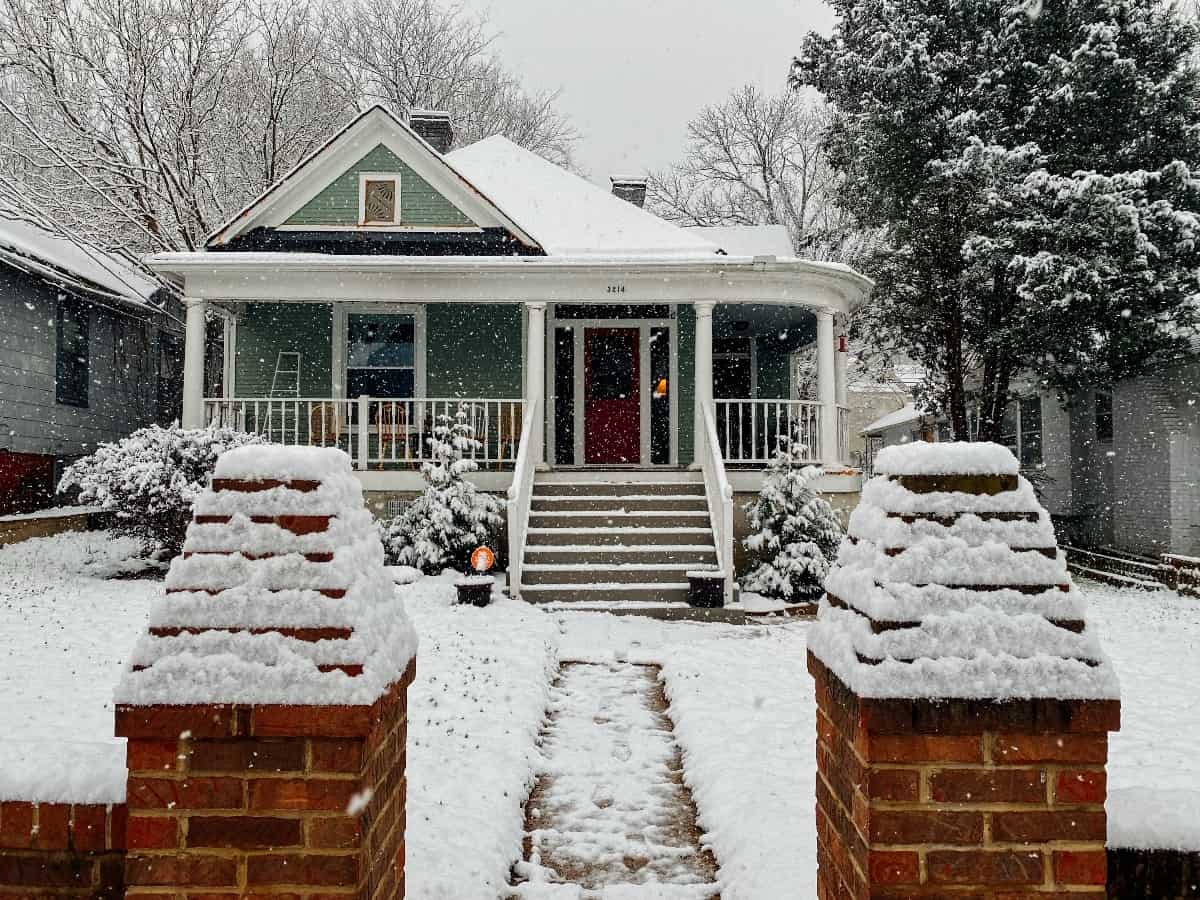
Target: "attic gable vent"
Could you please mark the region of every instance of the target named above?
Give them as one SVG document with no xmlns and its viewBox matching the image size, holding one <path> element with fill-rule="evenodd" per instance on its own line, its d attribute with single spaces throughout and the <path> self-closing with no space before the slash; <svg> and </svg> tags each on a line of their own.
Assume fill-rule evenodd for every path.
<svg viewBox="0 0 1200 900">
<path fill-rule="evenodd" d="M 360 196 L 360 222 L 365 225 L 393 225 L 399 222 L 399 176 L 368 174 L 364 173 L 361 177 Z"/>
</svg>

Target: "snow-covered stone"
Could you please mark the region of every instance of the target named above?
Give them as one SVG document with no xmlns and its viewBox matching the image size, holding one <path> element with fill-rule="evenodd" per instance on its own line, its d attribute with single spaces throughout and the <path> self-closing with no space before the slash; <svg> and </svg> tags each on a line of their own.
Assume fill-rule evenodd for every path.
<svg viewBox="0 0 1200 900">
<path fill-rule="evenodd" d="M 416 650 L 416 638 L 385 562 L 381 542 L 346 454 L 333 448 L 241 447 L 223 454 L 217 463 L 212 485 L 198 498 L 182 555 L 173 561 L 166 580 L 166 592 L 150 612 L 150 630 L 138 643 L 116 693 L 117 703 L 128 705 L 228 703 L 259 704 L 371 704 L 401 679 Z"/>
<path fill-rule="evenodd" d="M 1027 481 L 1017 475 L 1017 462 L 1009 450 L 996 444 L 914 444 L 880 453 L 879 475 L 867 484 L 827 581 L 818 622 L 809 635 L 808 649 L 858 696 L 879 698 L 1056 699 L 1112 699 L 1120 696 L 1116 673 L 1084 619 L 1083 603 L 1072 583 L 1048 517 Z M 979 476 L 1000 476 L 1000 481 L 984 485 L 972 481 Z M 936 475 L 937 484 L 920 480 Z"/>
</svg>

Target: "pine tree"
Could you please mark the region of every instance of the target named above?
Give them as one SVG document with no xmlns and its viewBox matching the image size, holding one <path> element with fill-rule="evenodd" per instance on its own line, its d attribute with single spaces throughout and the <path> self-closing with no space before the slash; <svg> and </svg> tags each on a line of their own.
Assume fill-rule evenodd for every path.
<svg viewBox="0 0 1200 900">
<path fill-rule="evenodd" d="M 793 71 L 794 82 L 823 90 L 836 112 L 827 138 L 831 163 L 842 173 L 848 207 L 857 211 L 864 226 L 885 228 L 888 245 L 867 266 L 877 285 L 860 329 L 879 351 L 904 353 L 923 364 L 934 380 L 922 402 L 947 412 L 957 435 L 966 436 L 967 383 L 974 385 L 984 439 L 997 439 L 1014 376 L 1025 370 L 1066 395 L 1087 384 L 1122 378 L 1183 349 L 1187 330 L 1196 323 L 1200 242 L 1196 238 L 1200 198 L 1200 88 L 1196 27 L 1156 0 L 829 0 L 840 18 L 832 38 L 809 34 Z"/>
<path fill-rule="evenodd" d="M 429 441 L 431 457 L 421 468 L 426 485 L 421 495 L 398 516 L 384 526 L 383 540 L 391 563 L 414 566 L 427 574 L 435 574 L 448 567 L 465 570 L 472 549 L 495 539 L 502 523 L 501 501 L 492 495 L 480 491 L 464 476 L 478 469 L 478 463 L 466 455 L 482 448 L 475 436 L 467 405 L 460 404 L 454 416 L 440 414 Z"/>
<path fill-rule="evenodd" d="M 823 473 L 818 467 L 800 465 L 799 460 L 806 455 L 799 441 L 788 435 L 781 435 L 778 446 L 765 474 L 759 497 L 747 506 L 750 534 L 743 542 L 746 548 L 760 557 L 761 563 L 742 581 L 744 590 L 792 602 L 816 601 L 822 594 L 824 580 L 837 553 L 843 530 L 830 504 L 816 493 L 810 483 Z"/>
</svg>

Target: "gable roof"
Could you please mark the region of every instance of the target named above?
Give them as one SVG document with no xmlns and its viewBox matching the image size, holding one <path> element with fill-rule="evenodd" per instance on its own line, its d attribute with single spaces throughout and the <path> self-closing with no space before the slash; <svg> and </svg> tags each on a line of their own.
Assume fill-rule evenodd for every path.
<svg viewBox="0 0 1200 900">
<path fill-rule="evenodd" d="M 150 299 L 159 286 L 126 263 L 80 239 L 57 234 L 18 218 L 12 211 L 0 208 L 0 261 L 71 291 L 120 301 L 132 305 L 151 309 Z"/>
<path fill-rule="evenodd" d="M 884 415 L 862 429 L 862 434 L 874 434 L 895 427 L 917 421 L 924 417 L 925 412 L 912 403 L 908 403 L 899 409 Z"/>
<path fill-rule="evenodd" d="M 498 134 L 447 154 L 446 161 L 515 219 L 535 238 L 549 256 L 558 256 L 707 258 L 717 255 L 719 247 L 699 234 L 673 225 L 517 145 Z"/>
<path fill-rule="evenodd" d="M 281 225 L 372 149 L 383 144 L 480 228 L 503 227 L 523 243 L 536 248 L 536 241 L 482 192 L 458 172 L 431 146 L 391 111 L 377 104 L 364 111 L 210 235 L 206 243 L 208 247 L 220 247 L 239 235 L 260 227 L 275 227 Z"/>
</svg>

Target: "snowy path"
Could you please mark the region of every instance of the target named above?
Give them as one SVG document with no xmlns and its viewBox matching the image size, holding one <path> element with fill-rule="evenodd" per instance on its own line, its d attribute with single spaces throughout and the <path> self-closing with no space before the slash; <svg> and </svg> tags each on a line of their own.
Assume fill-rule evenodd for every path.
<svg viewBox="0 0 1200 900">
<path fill-rule="evenodd" d="M 543 735 L 544 768 L 527 804 L 526 862 L 515 867 L 519 877 L 529 880 L 515 888 L 521 898 L 646 897 L 696 900 L 718 896 L 714 860 L 709 852 L 700 849 L 695 807 L 682 779 L 682 766 L 656 667 L 621 663 L 603 664 L 567 663 L 552 691 L 549 723 Z"/>
</svg>

